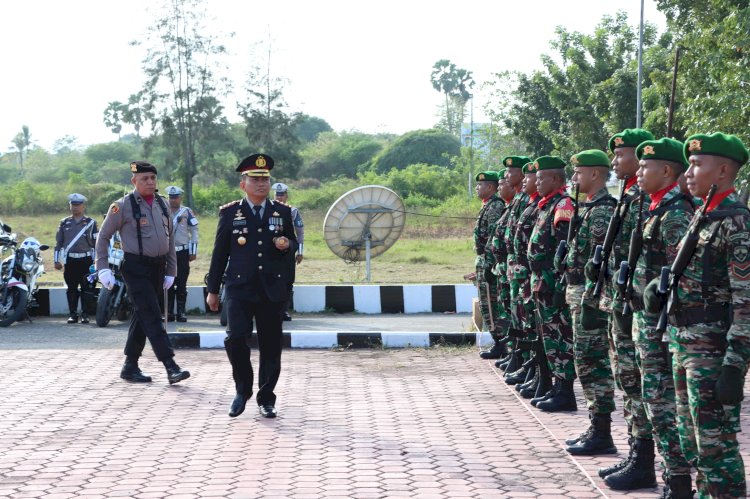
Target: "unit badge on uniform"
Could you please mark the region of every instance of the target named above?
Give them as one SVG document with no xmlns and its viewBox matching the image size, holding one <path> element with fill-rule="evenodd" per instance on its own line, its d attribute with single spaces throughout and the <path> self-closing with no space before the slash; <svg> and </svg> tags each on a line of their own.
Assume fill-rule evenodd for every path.
<svg viewBox="0 0 750 499">
<path fill-rule="evenodd" d="M 117 214 L 120 210 L 119 206 L 115 203 L 112 203 L 110 210 L 112 214 Z"/>
</svg>

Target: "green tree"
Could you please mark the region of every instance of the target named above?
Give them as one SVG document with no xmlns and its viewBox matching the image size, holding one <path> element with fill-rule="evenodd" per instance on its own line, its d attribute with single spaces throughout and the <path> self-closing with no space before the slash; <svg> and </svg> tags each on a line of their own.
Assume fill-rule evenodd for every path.
<svg viewBox="0 0 750 499">
<path fill-rule="evenodd" d="M 226 52 L 225 46 L 205 27 L 206 9 L 200 0 L 173 0 L 165 3 L 163 13 L 148 30 L 147 40 L 150 44 L 143 62 L 143 68 L 146 78 L 142 92 L 143 99 L 147 104 L 142 116 L 151 121 L 153 130 L 162 132 L 162 144 L 172 152 L 167 159 L 177 166 L 175 170 L 181 175 L 187 205 L 193 205 L 192 185 L 201 159 L 199 144 L 208 137 L 223 133 L 228 125 L 223 115 L 223 109 L 218 98 L 225 81 L 217 76 L 226 68 L 222 63 L 222 57 Z"/>
<path fill-rule="evenodd" d="M 453 135 L 437 129 L 418 130 L 407 133 L 398 138 L 372 160 L 371 165 L 375 172 L 380 173 L 388 172 L 393 168 L 402 169 L 409 165 L 421 163 L 446 167 L 450 166 L 452 157 L 459 155 L 460 151 L 460 141 Z"/>
<path fill-rule="evenodd" d="M 18 152 L 18 160 L 20 164 L 22 178 L 24 174 L 24 159 L 27 154 L 29 149 L 31 145 L 31 136 L 29 126 L 23 125 L 21 131 L 13 138 L 13 143 Z"/>
<path fill-rule="evenodd" d="M 118 101 L 111 101 L 108 105 L 104 112 L 103 122 L 113 133 L 118 135 L 118 140 L 119 140 L 122 127 L 122 120 L 123 104 Z"/>
<path fill-rule="evenodd" d="M 303 165 L 300 176 L 320 179 L 322 180 L 342 175 L 351 178 L 355 178 L 358 171 L 378 154 L 384 147 L 387 141 L 383 138 L 358 132 L 343 132 L 339 134 L 331 131 L 319 134 L 316 141 L 308 145 L 302 150 Z"/>
<path fill-rule="evenodd" d="M 303 143 L 310 143 L 315 141 L 322 132 L 333 132 L 332 127 L 323 119 L 318 117 L 301 114 L 298 121 L 295 132 L 296 137 Z"/>
<path fill-rule="evenodd" d="M 444 94 L 445 100 L 442 109 L 439 127 L 449 133 L 458 137 L 464 120 L 466 104 L 472 96 L 470 92 L 475 83 L 471 71 L 459 68 L 448 60 L 444 59 L 435 62 L 431 75 L 431 82 L 434 89 Z"/>
</svg>

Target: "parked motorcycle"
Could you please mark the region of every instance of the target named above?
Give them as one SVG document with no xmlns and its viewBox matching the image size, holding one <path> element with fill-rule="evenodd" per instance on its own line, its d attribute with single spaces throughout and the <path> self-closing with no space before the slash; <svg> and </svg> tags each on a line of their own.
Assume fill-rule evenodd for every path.
<svg viewBox="0 0 750 499">
<path fill-rule="evenodd" d="M 109 248 L 108 262 L 115 279 L 115 284 L 111 290 L 104 287 L 100 290 L 97 301 L 96 314 L 96 324 L 100 327 L 106 327 L 114 315 L 119 321 L 125 321 L 129 319 L 132 313 L 132 304 L 127 293 L 127 288 L 121 272 L 121 268 L 124 257 L 124 253 L 118 235 L 114 235 L 110 243 Z M 95 279 L 96 275 L 93 268 L 91 276 Z"/>
<path fill-rule="evenodd" d="M 29 308 L 37 307 L 36 296 L 38 289 L 37 279 L 45 272 L 41 252 L 50 247 L 40 244 L 38 240 L 32 237 L 28 237 L 19 245 L 17 241 L 17 236 L 7 224 L 2 224 L 2 231 L 0 231 L 0 257 L 7 251 L 12 251 L 11 255 L 5 258 L 0 265 L 0 327 L 7 327 L 22 318 Z"/>
</svg>

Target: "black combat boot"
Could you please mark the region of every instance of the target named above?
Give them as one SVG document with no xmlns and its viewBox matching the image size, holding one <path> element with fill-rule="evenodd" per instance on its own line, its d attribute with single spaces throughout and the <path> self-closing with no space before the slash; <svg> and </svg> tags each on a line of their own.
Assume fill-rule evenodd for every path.
<svg viewBox="0 0 750 499">
<path fill-rule="evenodd" d="M 538 368 L 537 368 L 533 378 L 530 383 L 519 390 L 519 394 L 526 399 L 530 399 L 534 397 L 541 380 L 541 376 Z"/>
<path fill-rule="evenodd" d="M 663 498 L 667 499 L 693 499 L 695 491 L 692 488 L 691 475 L 676 475 L 668 477 L 664 482 L 668 484 L 664 488 Z"/>
<path fill-rule="evenodd" d="M 565 440 L 565 444 L 568 446 L 574 445 L 583 439 L 588 437 L 593 431 L 593 425 L 590 421 L 589 427 L 577 436 L 573 438 L 567 439 Z M 592 413 L 589 413 L 589 420 L 591 421 L 592 417 Z"/>
<path fill-rule="evenodd" d="M 541 410 L 548 412 L 575 411 L 577 410 L 577 404 L 573 388 L 574 380 L 560 380 L 558 391 L 551 397 L 546 400 L 537 403 L 536 407 Z"/>
<path fill-rule="evenodd" d="M 513 373 L 520 368 L 522 363 L 522 359 L 520 354 L 517 350 L 513 349 L 509 356 L 509 361 L 505 365 L 499 367 L 507 374 Z"/>
<path fill-rule="evenodd" d="M 604 480 L 608 487 L 614 490 L 633 490 L 643 488 L 651 488 L 656 487 L 656 479 L 654 467 L 654 439 L 648 439 L 636 438 L 633 448 L 633 456 L 627 466 L 615 473 L 608 475 Z"/>
<path fill-rule="evenodd" d="M 566 450 L 571 454 L 576 455 L 590 455 L 613 454 L 618 451 L 614 444 L 611 433 L 611 414 L 593 414 L 592 418 L 591 427 L 592 431 L 587 435 L 585 435 L 576 443 L 569 445 Z"/>
<path fill-rule="evenodd" d="M 137 357 L 127 357 L 120 374 L 121 378 L 127 381 L 143 383 L 152 381 L 151 377 L 143 373 L 139 367 Z"/>
<path fill-rule="evenodd" d="M 516 370 L 512 372 L 506 371 L 505 378 L 506 384 L 511 385 L 517 385 L 524 382 L 527 377 L 529 372 L 529 368 L 524 363 Z M 523 360 L 520 353 L 516 353 L 521 362 Z"/>
<path fill-rule="evenodd" d="M 174 384 L 179 382 L 190 377 L 190 373 L 186 370 L 182 370 L 176 363 L 172 357 L 170 359 L 163 361 L 168 375 L 169 384 Z"/>
<path fill-rule="evenodd" d="M 177 306 L 176 321 L 179 322 L 187 322 L 187 318 L 185 309 L 186 305 L 185 301 L 179 301 L 178 299 L 177 303 L 176 308 Z"/>
<path fill-rule="evenodd" d="M 481 351 L 479 355 L 483 359 L 499 359 L 506 354 L 506 348 L 505 346 L 507 342 L 504 342 L 503 339 L 495 338 L 493 346 L 489 350 L 485 350 Z"/>
<path fill-rule="evenodd" d="M 555 377 L 553 383 L 548 376 L 542 376 L 534 396 L 529 403 L 536 407 L 541 402 L 547 400 L 556 394 L 559 389 L 560 379 Z"/>
<path fill-rule="evenodd" d="M 515 385 L 515 389 L 520 392 L 521 390 L 530 386 L 536 382 L 537 378 L 537 372 L 536 363 L 533 358 L 524 364 L 524 367 L 527 367 L 527 373 L 526 377 L 523 382 L 519 383 Z"/>
<path fill-rule="evenodd" d="M 602 479 L 609 475 L 617 472 L 623 469 L 628 465 L 631 460 L 633 456 L 633 447 L 634 439 L 632 436 L 628 439 L 629 451 L 628 456 L 624 458 L 619 462 L 615 464 L 608 467 L 598 469 L 598 474 Z"/>
</svg>

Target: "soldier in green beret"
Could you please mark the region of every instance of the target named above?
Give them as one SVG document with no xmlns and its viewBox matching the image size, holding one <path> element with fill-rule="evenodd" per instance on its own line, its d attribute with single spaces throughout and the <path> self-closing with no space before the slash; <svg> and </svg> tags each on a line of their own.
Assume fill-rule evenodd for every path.
<svg viewBox="0 0 750 499">
<path fill-rule="evenodd" d="M 676 423 L 675 394 L 671 366 L 668 362 L 667 345 L 663 340 L 663 331 L 657 330 L 659 309 L 644 309 L 642 297 L 647 284 L 659 276 L 662 266 L 672 266 L 677 250 L 677 245 L 686 232 L 694 211 L 690 197 L 682 194 L 677 180 L 687 167 L 683 152 L 683 143 L 670 138 L 642 142 L 636 149 L 636 154 L 641 163 L 637 175 L 639 186 L 651 199 L 645 219 L 642 224 L 641 250 L 632 279 L 632 292 L 623 289 L 634 312 L 632 333 L 641 374 L 643 403 L 653 427 L 653 435 L 666 469 L 664 476 L 666 497 L 679 498 L 692 497 L 690 465 L 682 453 Z M 609 481 L 617 479 L 618 474 L 627 473 L 627 468 L 608 477 Z M 634 460 L 628 466 L 638 466 Z"/>
<path fill-rule="evenodd" d="M 536 336 L 538 332 L 535 311 L 535 305 L 531 288 L 531 272 L 528 257 L 528 251 L 529 241 L 537 219 L 539 195 L 536 186 L 536 164 L 531 160 L 521 168 L 524 175 L 522 183 L 522 192 L 527 200 L 525 207 L 514 224 L 509 224 L 509 228 L 513 234 L 513 264 L 508 267 L 511 289 L 517 288 L 515 298 L 512 297 L 512 305 L 516 313 L 513 317 L 514 326 L 522 330 L 521 337 L 527 339 L 529 343 L 538 345 L 541 341 Z M 550 371 L 548 362 L 543 348 L 534 348 L 535 372 L 532 380 L 519 386 L 519 393 L 525 398 L 543 397 L 550 388 Z"/>
<path fill-rule="evenodd" d="M 750 358 L 750 211 L 739 199 L 733 185 L 741 166 L 748 162 L 748 151 L 739 138 L 721 133 L 693 135 L 685 141 L 684 152 L 690 165 L 685 175 L 691 193 L 706 200 L 714 185 L 714 196 L 693 217 L 687 234 L 679 244 L 675 263 L 688 262 L 670 295 L 669 320 L 670 348 L 676 394 L 677 425 L 683 452 L 688 461 L 697 463 L 696 484 L 700 497 L 745 497 L 747 492 L 744 465 L 740 452 L 736 433 L 740 431 L 740 412 L 745 378 Z M 652 290 L 659 285 L 653 282 L 648 285 Z"/>
<path fill-rule="evenodd" d="M 615 232 L 614 243 L 606 265 L 602 266 L 601 278 L 606 283 L 600 296 L 592 296 L 593 301 L 599 299 L 599 309 L 610 314 L 610 338 L 614 348 L 613 352 L 615 383 L 623 392 L 623 408 L 630 435 L 630 454 L 617 464 L 599 470 L 599 475 L 604 478 L 625 468 L 633 458 L 637 448 L 641 466 L 629 469 L 629 473 L 616 482 L 619 491 L 656 486 L 656 480 L 653 467 L 654 447 L 651 425 L 642 402 L 640 372 L 636 362 L 636 352 L 632 337 L 632 313 L 625 313 L 623 297 L 618 294 L 610 279 L 622 261 L 628 260 L 631 235 L 637 224 L 639 210 L 643 212 L 648 205 L 647 198 L 641 205 L 636 173 L 640 166 L 634 150 L 642 141 L 655 139 L 651 133 L 643 129 L 627 129 L 610 137 L 609 148 L 613 155 L 612 166 L 617 178 L 626 183 L 618 217 L 613 217 L 610 225 L 619 218 L 619 227 L 607 227 Z M 593 262 L 589 261 L 586 267 L 587 278 L 596 283 L 601 276 L 594 269 Z M 651 464 L 649 468 L 649 455 Z"/>
<path fill-rule="evenodd" d="M 553 261 L 559 242 L 566 239 L 574 208 L 572 200 L 566 193 L 565 163 L 561 158 L 554 156 L 542 156 L 535 161 L 537 180 L 537 189 L 541 197 L 538 203 L 539 210 L 537 219 L 529 240 L 528 257 L 531 273 L 531 285 L 537 312 L 537 326 L 543 336 L 545 351 L 550 369 L 554 376 L 554 386 L 543 397 L 532 399 L 537 408 L 549 412 L 578 410 L 572 385 L 575 379 L 570 310 L 565 306 L 563 285 L 559 283 L 560 277 L 553 267 Z"/>
<path fill-rule="evenodd" d="M 596 301 L 584 293 L 586 286 L 584 271 L 585 263 L 592 257 L 596 245 L 603 244 L 607 228 L 617 202 L 608 192 L 606 185 L 610 172 L 610 158 L 601 150 L 585 150 L 570 158 L 574 168 L 573 182 L 581 193 L 586 195 L 586 202 L 580 203 L 578 220 L 571 222 L 573 236 L 567 251 L 565 268 L 566 290 L 566 299 L 571 311 L 574 336 L 575 369 L 582 386 L 590 417 L 590 426 L 578 437 L 566 441 L 568 452 L 575 455 L 613 454 L 617 452 L 611 433 L 611 414 L 614 410 L 614 383 L 609 357 L 608 326 L 608 315 L 598 309 Z"/>
<path fill-rule="evenodd" d="M 482 201 L 483 205 L 478 215 L 474 230 L 474 249 L 477 255 L 475 262 L 476 280 L 484 329 L 491 333 L 494 343 L 491 349 L 480 353 L 481 358 L 499 358 L 502 352 L 502 330 L 495 322 L 497 295 L 497 282 L 496 277 L 492 272 L 494 261 L 491 251 L 491 238 L 497 223 L 505 208 L 505 203 L 498 194 L 498 185 L 499 177 L 498 172 L 492 171 L 479 172 L 475 177 L 476 184 L 475 188 L 477 195 Z"/>
</svg>

